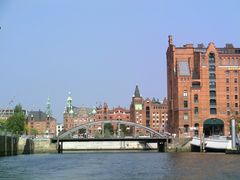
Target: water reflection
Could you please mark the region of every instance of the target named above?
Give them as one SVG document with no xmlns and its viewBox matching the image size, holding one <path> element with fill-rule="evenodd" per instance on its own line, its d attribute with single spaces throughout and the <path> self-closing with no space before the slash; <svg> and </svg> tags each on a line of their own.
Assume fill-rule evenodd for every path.
<svg viewBox="0 0 240 180">
<path fill-rule="evenodd" d="M 240 156 L 236 155 L 214 154 L 186 153 L 123 153 L 115 153 L 86 153 L 64 154 L 51 154 L 35 155 L 0 158 L 0 179 L 22 179 L 26 180 L 31 179 L 72 179 L 95 179 L 97 180 L 102 179 L 106 180 L 107 179 L 155 179 L 240 179 L 240 173 L 238 169 L 240 165 Z"/>
</svg>

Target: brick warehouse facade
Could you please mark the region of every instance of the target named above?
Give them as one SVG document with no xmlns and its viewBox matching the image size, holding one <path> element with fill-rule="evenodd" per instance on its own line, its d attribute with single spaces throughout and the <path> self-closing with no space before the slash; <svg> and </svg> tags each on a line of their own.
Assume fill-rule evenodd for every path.
<svg viewBox="0 0 240 180">
<path fill-rule="evenodd" d="M 165 132 L 166 130 L 168 119 L 168 106 L 166 97 L 161 103 L 158 99 L 153 98 L 151 101 L 149 98 L 144 99 L 140 94 L 138 86 L 136 86 L 135 90 L 130 107 L 130 120 L 134 122 L 151 128 L 159 132 Z"/>
<path fill-rule="evenodd" d="M 72 98 L 70 93 L 67 99 L 67 106 L 64 111 L 64 131 L 67 131 L 73 128 L 82 124 L 83 124 L 96 121 L 109 120 L 122 120 L 129 121 L 130 119 L 130 113 L 129 109 L 127 109 L 120 107 L 110 109 L 106 103 L 95 108 L 81 107 L 76 107 L 72 105 Z M 102 126 L 100 123 L 99 125 L 94 125 L 92 126 L 88 129 L 88 133 L 93 135 L 97 133 L 102 130 Z M 114 127 L 115 130 L 116 126 L 112 126 Z"/>
<path fill-rule="evenodd" d="M 169 46 L 167 50 L 167 73 L 168 105 L 169 109 L 168 113 L 169 117 L 169 132 L 174 133 L 180 136 L 184 136 L 200 135 L 204 132 L 206 136 L 215 135 L 229 135 L 230 131 L 230 127 L 229 120 L 233 117 L 239 116 L 239 87 L 240 53 L 240 48 L 234 48 L 232 44 L 226 44 L 226 47 L 222 48 L 217 48 L 213 43 L 209 43 L 207 47 L 202 44 L 195 47 L 191 44 L 187 44 L 182 47 L 176 47 L 172 41 L 172 36 L 169 36 Z"/>
<path fill-rule="evenodd" d="M 45 113 L 40 110 L 38 111 L 30 111 L 28 114 L 27 120 L 28 134 L 31 135 L 35 135 L 35 133 L 37 134 L 36 136 L 40 137 L 45 136 L 50 137 L 54 137 L 56 134 L 56 127 L 57 123 L 56 119 L 51 116 L 48 116 L 47 113 Z M 36 130 L 36 132 L 32 131 L 35 130 Z"/>
</svg>

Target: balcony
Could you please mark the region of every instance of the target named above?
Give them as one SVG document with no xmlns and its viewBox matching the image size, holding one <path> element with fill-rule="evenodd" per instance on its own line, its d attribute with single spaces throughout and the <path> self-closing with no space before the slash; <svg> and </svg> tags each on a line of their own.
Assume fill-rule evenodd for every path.
<svg viewBox="0 0 240 180">
<path fill-rule="evenodd" d="M 200 82 L 196 81 L 195 81 L 193 82 L 192 83 L 192 88 L 195 89 L 200 89 L 201 87 L 201 86 Z"/>
</svg>

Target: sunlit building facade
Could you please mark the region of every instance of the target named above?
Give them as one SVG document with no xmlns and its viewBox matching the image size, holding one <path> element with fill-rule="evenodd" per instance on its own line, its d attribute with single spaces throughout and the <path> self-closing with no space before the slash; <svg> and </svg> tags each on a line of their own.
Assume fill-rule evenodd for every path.
<svg viewBox="0 0 240 180">
<path fill-rule="evenodd" d="M 185 136 L 202 135 L 203 132 L 206 136 L 217 135 L 229 135 L 230 131 L 230 127 L 229 120 L 234 117 L 239 116 L 239 87 L 240 53 L 240 48 L 234 48 L 233 44 L 228 44 L 223 48 L 216 47 L 214 43 L 209 43 L 207 47 L 200 43 L 196 48 L 191 44 L 187 44 L 182 47 L 176 47 L 173 43 L 172 36 L 169 36 L 169 46 L 167 50 L 167 71 L 168 105 L 169 109 L 168 114 L 169 123 L 168 130 L 172 133 L 181 136 Z"/>
</svg>

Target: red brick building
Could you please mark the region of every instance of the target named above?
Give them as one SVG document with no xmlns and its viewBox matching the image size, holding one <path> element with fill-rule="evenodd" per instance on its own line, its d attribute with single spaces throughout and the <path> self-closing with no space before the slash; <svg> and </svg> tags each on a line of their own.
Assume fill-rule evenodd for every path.
<svg viewBox="0 0 240 180">
<path fill-rule="evenodd" d="M 168 100 L 169 113 L 168 111 L 169 121 L 169 131 L 180 136 L 189 136 L 201 134 L 204 132 L 206 136 L 217 134 L 220 135 L 229 135 L 229 121 L 231 117 L 238 116 L 239 112 L 239 80 L 240 48 L 234 48 L 232 44 L 226 44 L 226 47 L 220 49 L 210 42 L 206 48 L 202 43 L 195 47 L 191 44 L 187 44 L 182 47 L 176 47 L 172 41 L 172 36 L 169 36 L 169 46 L 167 50 L 167 58 Z"/>
<path fill-rule="evenodd" d="M 70 94 L 67 100 L 67 106 L 64 111 L 64 131 L 68 131 L 68 130 L 80 125 L 83 124 L 96 121 L 109 120 L 120 120 L 129 121 L 130 119 L 130 111 L 127 109 L 119 107 L 111 109 L 108 107 L 107 103 L 105 103 L 96 108 L 78 107 L 73 106 L 72 103 L 72 98 Z M 93 135 L 102 129 L 102 125 L 100 124 L 98 125 L 94 125 L 89 128 L 88 131 L 89 134 Z M 83 131 L 82 131 L 77 134 L 83 134 Z M 115 125 L 114 128 L 116 128 Z"/>
<path fill-rule="evenodd" d="M 91 119 L 94 119 L 93 109 L 95 111 L 93 108 L 83 107 L 76 107 L 72 105 L 72 99 L 70 92 L 69 95 L 67 99 L 67 107 L 65 108 L 63 116 L 64 116 L 64 121 L 63 125 L 64 127 L 64 131 L 68 131 L 68 130 L 80 125 L 83 124 L 90 122 Z"/>
<path fill-rule="evenodd" d="M 168 112 L 167 99 L 165 99 L 161 102 L 157 99 L 153 98 L 151 101 L 149 98 L 144 99 L 140 94 L 140 92 L 138 86 L 136 86 L 134 94 L 132 98 L 132 100 L 130 108 L 130 117 L 131 121 L 132 121 L 151 128 L 159 132 L 165 132 L 166 130 L 167 123 L 168 119 Z"/>
<path fill-rule="evenodd" d="M 102 120 L 120 120 L 129 121 L 130 119 L 130 111 L 127 109 L 120 107 L 120 106 L 116 108 L 110 109 L 109 108 L 107 104 L 108 103 L 104 103 L 104 105 L 102 106 L 100 106 L 96 108 L 95 121 Z"/>
<path fill-rule="evenodd" d="M 57 123 L 56 119 L 39 110 L 40 111 L 30 111 L 28 114 L 27 120 L 28 132 L 29 135 L 33 135 L 50 137 L 54 137 L 56 134 L 56 127 Z"/>
</svg>

